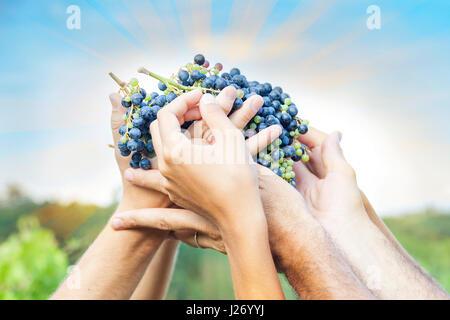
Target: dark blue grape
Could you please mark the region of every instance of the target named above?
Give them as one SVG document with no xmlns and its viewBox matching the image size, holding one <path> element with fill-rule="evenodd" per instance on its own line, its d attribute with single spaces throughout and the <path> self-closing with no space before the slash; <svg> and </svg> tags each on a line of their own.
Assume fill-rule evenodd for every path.
<svg viewBox="0 0 450 320">
<path fill-rule="evenodd" d="M 289 94 L 285 93 L 281 93 L 280 95 L 280 99 L 284 104 L 285 99 L 290 98 Z"/>
<path fill-rule="evenodd" d="M 283 91 L 281 87 L 277 86 L 273 88 L 273 90 L 278 91 L 280 95 L 284 92 Z"/>
<path fill-rule="evenodd" d="M 139 152 L 134 152 L 131 157 L 131 160 L 135 162 L 139 162 L 142 158 L 142 154 Z"/>
<path fill-rule="evenodd" d="M 226 81 L 222 78 L 218 78 L 215 82 L 215 88 L 216 90 L 220 90 L 224 89 L 227 85 Z"/>
<path fill-rule="evenodd" d="M 167 87 L 164 83 L 160 81 L 158 84 L 158 86 L 159 90 L 164 91 L 168 88 Z"/>
<path fill-rule="evenodd" d="M 130 137 L 130 138 L 135 139 L 139 139 L 141 136 L 141 131 L 137 128 L 134 128 L 130 129 L 128 133 Z"/>
<path fill-rule="evenodd" d="M 258 95 L 260 94 L 260 92 L 259 88 L 250 86 L 248 89 L 248 92 L 252 92 Z"/>
<path fill-rule="evenodd" d="M 222 72 L 221 77 L 227 80 L 231 80 L 232 76 L 228 73 L 224 72 L 226 73 L 223 73 Z"/>
<path fill-rule="evenodd" d="M 234 102 L 233 104 L 233 108 L 238 109 L 242 106 L 243 102 L 241 98 L 237 97 L 236 97 Z"/>
<path fill-rule="evenodd" d="M 151 96 L 151 101 L 152 101 L 157 97 L 160 95 L 156 92 L 152 92 L 150 96 Z"/>
<path fill-rule="evenodd" d="M 138 143 L 137 140 L 129 140 L 127 143 L 127 147 L 129 151 L 136 151 L 138 147 Z"/>
<path fill-rule="evenodd" d="M 121 149 L 119 150 L 121 155 L 121 156 L 126 157 L 130 155 L 131 151 L 127 149 Z"/>
<path fill-rule="evenodd" d="M 157 114 L 160 110 L 161 108 L 157 105 L 155 105 L 150 108 L 150 120 L 152 121 L 156 119 L 157 118 Z"/>
<path fill-rule="evenodd" d="M 143 99 L 143 97 L 140 93 L 136 93 L 131 96 L 131 103 L 136 106 L 139 106 Z"/>
<path fill-rule="evenodd" d="M 286 158 L 290 158 L 294 156 L 295 154 L 295 148 L 293 146 L 289 145 L 285 147 L 283 147 L 283 151 Z"/>
<path fill-rule="evenodd" d="M 202 67 L 205 62 L 205 57 L 201 54 L 197 54 L 194 58 L 194 62 Z"/>
<path fill-rule="evenodd" d="M 149 170 L 151 167 L 151 163 L 149 159 L 148 158 L 144 158 L 140 160 L 139 165 L 141 169 L 145 170 Z"/>
<path fill-rule="evenodd" d="M 125 98 L 122 98 L 121 103 L 123 107 L 127 108 L 131 106 L 131 101 L 125 101 Z"/>
<path fill-rule="evenodd" d="M 134 127 L 140 128 L 144 125 L 144 121 L 145 122 L 143 118 L 139 117 L 138 118 L 134 118 L 132 122 Z"/>
<path fill-rule="evenodd" d="M 280 169 L 279 168 L 275 168 L 274 170 L 273 168 L 273 172 L 276 174 L 281 177 L 282 173 Z"/>
<path fill-rule="evenodd" d="M 118 149 L 122 151 L 123 150 L 128 150 L 126 141 L 125 143 L 123 143 L 119 141 L 118 144 Z"/>
<path fill-rule="evenodd" d="M 123 136 L 126 132 L 127 130 L 127 126 L 125 125 L 121 125 L 118 130 L 119 134 Z"/>
<path fill-rule="evenodd" d="M 207 77 L 198 70 L 193 70 L 191 73 L 191 78 L 193 81 L 197 81 L 202 79 Z"/>
<path fill-rule="evenodd" d="M 157 105 L 155 106 L 163 107 L 165 105 L 166 101 L 166 97 L 165 95 L 161 95 L 157 97 L 156 97 L 153 102 L 152 105 Z"/>
<path fill-rule="evenodd" d="M 287 126 L 291 122 L 292 118 L 288 113 L 282 113 L 280 121 L 281 122 L 283 126 Z"/>
<path fill-rule="evenodd" d="M 280 124 L 280 121 L 273 115 L 268 115 L 266 119 L 265 123 L 269 126 L 277 124 Z"/>
<path fill-rule="evenodd" d="M 214 88 L 215 82 L 211 77 L 207 77 L 203 82 L 203 86 L 206 88 Z M 223 81 L 225 81 L 224 79 Z"/>
<path fill-rule="evenodd" d="M 272 155 L 272 159 L 277 160 L 281 159 L 282 157 L 282 152 L 279 150 L 275 150 L 274 152 L 273 150 L 271 157 Z"/>
<path fill-rule="evenodd" d="M 146 89 L 140 88 L 140 92 L 144 99 L 146 98 L 147 94 L 148 93 L 144 90 Z"/>
<path fill-rule="evenodd" d="M 136 162 L 132 160 L 130 160 L 129 164 L 131 165 L 129 166 L 135 169 L 139 168 L 139 162 Z"/>
<path fill-rule="evenodd" d="M 180 70 L 178 73 L 178 78 L 183 82 L 187 81 L 189 77 L 189 73 L 185 70 Z"/>
<path fill-rule="evenodd" d="M 272 90 L 269 94 L 270 99 L 273 101 L 279 101 L 281 97 L 279 92 L 275 90 Z"/>
<path fill-rule="evenodd" d="M 146 120 L 150 120 L 151 116 L 151 108 L 147 106 L 140 108 L 140 116 Z"/>
<path fill-rule="evenodd" d="M 287 113 L 289 113 L 293 118 L 297 115 L 298 111 L 297 107 L 293 104 L 291 104 L 288 108 Z"/>
<path fill-rule="evenodd" d="M 264 129 L 268 127 L 268 125 L 266 123 L 262 122 L 258 124 L 258 131 L 264 130 Z"/>
<path fill-rule="evenodd" d="M 300 160 L 301 160 L 301 156 L 299 156 L 295 154 L 295 155 L 290 158 L 294 161 L 297 162 Z"/>
<path fill-rule="evenodd" d="M 232 68 L 229 73 L 231 76 L 232 77 L 237 76 L 235 75 L 240 75 L 240 70 L 237 68 Z"/>
<path fill-rule="evenodd" d="M 297 121 L 295 120 L 291 120 L 291 121 L 286 127 L 287 130 L 290 131 L 295 131 L 296 128 L 297 130 Z"/>
<path fill-rule="evenodd" d="M 155 152 L 154 147 L 152 141 L 149 141 L 145 146 L 145 150 L 149 153 L 151 153 Z"/>
<path fill-rule="evenodd" d="M 177 98 L 177 96 L 174 92 L 170 92 L 166 97 L 166 101 L 169 103 L 173 101 L 173 100 Z"/>
<path fill-rule="evenodd" d="M 264 159 L 260 158 L 258 158 L 257 161 L 257 163 L 261 165 L 266 167 L 270 167 L 270 162 Z"/>
<path fill-rule="evenodd" d="M 267 107 L 272 107 L 272 102 L 270 98 L 266 96 L 264 97 L 263 98 L 264 102 L 264 106 Z"/>
<path fill-rule="evenodd" d="M 281 107 L 281 103 L 277 100 L 273 100 L 272 103 L 273 108 L 277 111 L 280 111 Z"/>
<path fill-rule="evenodd" d="M 137 143 L 137 147 L 136 151 L 139 151 L 140 152 L 144 150 L 145 146 L 144 142 L 141 140 L 135 140 Z"/>
<path fill-rule="evenodd" d="M 194 121 L 192 120 L 190 121 L 184 122 L 182 126 L 181 124 L 181 128 L 186 130 L 186 128 L 187 130 Z"/>
<path fill-rule="evenodd" d="M 140 105 L 141 108 L 145 106 L 148 106 L 148 101 L 143 100 Z"/>
<path fill-rule="evenodd" d="M 240 87 L 245 87 L 246 83 L 248 87 L 248 82 L 246 81 L 245 76 L 239 74 L 232 76 L 232 81 Z"/>
<path fill-rule="evenodd" d="M 298 128 L 300 134 L 306 134 L 308 130 L 308 126 L 304 124 L 300 124 L 300 126 Z"/>
</svg>

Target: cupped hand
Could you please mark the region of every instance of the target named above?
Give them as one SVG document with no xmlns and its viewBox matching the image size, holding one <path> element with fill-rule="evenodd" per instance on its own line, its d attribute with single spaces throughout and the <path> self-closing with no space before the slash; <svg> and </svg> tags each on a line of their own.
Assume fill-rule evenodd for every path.
<svg viewBox="0 0 450 320">
<path fill-rule="evenodd" d="M 306 135 L 299 137 L 300 141 L 308 146 L 311 150 L 310 162 L 306 164 L 298 162 L 294 164 L 293 169 L 298 178 L 297 187 L 298 191 L 303 195 L 308 206 L 312 213 L 329 232 L 341 231 L 351 225 L 355 225 L 364 220 L 368 219 L 364 206 L 360 191 L 358 187 L 355 173 L 353 169 L 346 160 L 340 145 L 341 135 L 338 131 L 328 135 L 311 128 Z"/>
</svg>

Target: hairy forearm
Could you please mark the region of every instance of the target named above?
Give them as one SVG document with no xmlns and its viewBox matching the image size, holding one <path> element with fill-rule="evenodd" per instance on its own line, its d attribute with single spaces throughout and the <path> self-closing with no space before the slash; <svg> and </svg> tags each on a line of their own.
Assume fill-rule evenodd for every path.
<svg viewBox="0 0 450 320">
<path fill-rule="evenodd" d="M 399 251 L 389 239 L 370 221 L 366 219 L 354 223 L 350 223 L 343 228 L 331 232 L 340 251 L 357 275 L 376 296 L 383 299 L 437 299 L 448 298 L 446 292 L 427 277 Z"/>
<path fill-rule="evenodd" d="M 165 240 L 163 244 L 159 248 L 157 252 L 147 268 L 144 275 L 132 295 L 130 299 L 139 300 L 160 300 L 165 298 L 170 282 L 176 260 L 176 256 L 179 242 L 178 240 Z"/>
<path fill-rule="evenodd" d="M 313 219 L 306 218 L 307 221 L 302 221 L 299 225 L 292 224 L 289 232 L 278 238 L 277 251 L 277 258 L 281 268 L 286 275 L 289 282 L 302 299 L 373 299 L 374 297 L 371 293 L 360 281 L 355 275 L 339 254 L 329 237 L 318 223 Z"/>
</svg>

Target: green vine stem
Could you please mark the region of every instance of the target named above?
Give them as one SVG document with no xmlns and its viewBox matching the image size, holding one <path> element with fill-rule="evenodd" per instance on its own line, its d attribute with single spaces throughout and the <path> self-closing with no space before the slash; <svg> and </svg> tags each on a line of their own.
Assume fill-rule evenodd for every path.
<svg viewBox="0 0 450 320">
<path fill-rule="evenodd" d="M 192 86 L 185 86 L 171 79 L 169 79 L 154 73 L 150 71 L 143 67 L 142 67 L 138 69 L 139 74 L 140 73 L 145 74 L 158 80 L 164 83 L 168 88 L 175 89 L 175 91 L 179 91 L 181 90 L 186 91 L 190 91 L 198 89 L 205 93 L 209 92 L 218 94 L 221 91 L 212 89 L 200 87 Z"/>
</svg>

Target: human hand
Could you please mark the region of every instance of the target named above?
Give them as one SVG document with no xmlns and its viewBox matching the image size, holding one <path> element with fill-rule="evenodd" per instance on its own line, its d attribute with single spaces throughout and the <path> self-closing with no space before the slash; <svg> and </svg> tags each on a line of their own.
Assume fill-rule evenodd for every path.
<svg viewBox="0 0 450 320">
<path fill-rule="evenodd" d="M 299 163 L 295 163 L 293 169 L 298 177 L 297 189 L 303 196 L 307 204 L 313 215 L 317 218 L 327 231 L 333 235 L 338 232 L 340 233 L 362 223 L 367 223 L 369 219 L 364 207 L 364 204 L 357 184 L 355 172 L 345 159 L 340 144 L 341 134 L 337 132 L 327 135 L 313 128 L 305 135 L 300 137 L 299 140 L 310 148 L 311 152 L 309 164 Z"/>
</svg>

